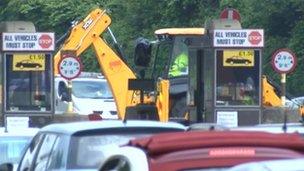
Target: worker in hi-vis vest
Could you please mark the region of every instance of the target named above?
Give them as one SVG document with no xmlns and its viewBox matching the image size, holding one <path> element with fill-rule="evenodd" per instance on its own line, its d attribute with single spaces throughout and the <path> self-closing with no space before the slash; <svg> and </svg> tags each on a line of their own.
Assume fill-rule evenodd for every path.
<svg viewBox="0 0 304 171">
<path fill-rule="evenodd" d="M 169 72 L 169 76 L 172 77 L 180 76 L 189 74 L 188 73 L 188 54 L 187 50 L 184 49 L 186 48 L 182 48 L 185 50 L 180 51 L 179 48 L 177 51 L 176 48 L 173 55 L 176 55 L 176 58 L 175 58 L 173 63 L 170 68 Z"/>
</svg>

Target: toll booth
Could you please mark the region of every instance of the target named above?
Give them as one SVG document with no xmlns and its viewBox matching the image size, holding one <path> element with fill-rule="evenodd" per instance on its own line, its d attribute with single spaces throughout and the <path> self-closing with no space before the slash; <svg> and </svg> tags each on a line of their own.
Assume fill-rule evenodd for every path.
<svg viewBox="0 0 304 171">
<path fill-rule="evenodd" d="M 13 22 L 1 22 L 0 26 L 1 38 L 1 45 L 0 64 L 2 69 L 0 70 L 1 84 L 0 83 L 1 93 L 0 104 L 1 110 L 1 122 L 5 125 L 12 121 L 21 122 L 15 126 L 21 125 L 30 126 L 43 126 L 51 120 L 54 112 L 53 91 L 54 80 L 53 71 L 53 62 L 52 55 L 55 46 L 54 41 L 54 33 L 44 32 L 36 32 L 36 29 L 33 23 L 20 21 Z"/>
<path fill-rule="evenodd" d="M 261 75 L 262 71 L 262 50 L 264 43 L 263 29 L 243 29 L 237 20 L 223 19 L 206 21 L 204 33 L 199 39 L 190 39 L 187 41 L 189 50 L 189 77 L 188 84 L 189 90 L 187 93 L 187 105 L 189 109 L 189 113 L 190 121 L 195 122 L 207 122 L 216 123 L 227 126 L 232 127 L 244 125 L 253 125 L 261 123 L 262 105 Z"/>
</svg>

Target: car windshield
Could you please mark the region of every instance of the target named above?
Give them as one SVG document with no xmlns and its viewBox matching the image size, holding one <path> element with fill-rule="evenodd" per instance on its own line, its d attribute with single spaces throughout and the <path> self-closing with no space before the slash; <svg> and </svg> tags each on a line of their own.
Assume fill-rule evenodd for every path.
<svg viewBox="0 0 304 171">
<path fill-rule="evenodd" d="M 71 144 L 70 149 L 71 153 L 69 155 L 69 164 L 68 168 L 71 169 L 82 168 L 86 169 L 91 168 L 98 168 L 99 164 L 100 164 L 100 160 L 103 156 L 102 150 L 105 148 L 109 147 L 111 147 L 106 145 L 119 145 L 126 144 L 130 139 L 149 136 L 151 134 L 146 134 L 142 133 L 144 134 L 126 134 L 104 135 L 81 136 L 79 136 L 73 137 L 72 142 L 72 146 Z"/>
<path fill-rule="evenodd" d="M 0 164 L 5 163 L 18 163 L 20 159 L 24 149 L 29 144 L 31 137 L 14 137 L 11 136 L 7 137 L 0 137 Z"/>
<path fill-rule="evenodd" d="M 103 99 L 109 99 L 113 98 L 112 92 L 111 91 L 106 81 L 85 81 L 81 80 L 83 81 L 73 81 L 72 84 L 72 92 L 75 97 L 80 98 L 84 98 Z"/>
</svg>

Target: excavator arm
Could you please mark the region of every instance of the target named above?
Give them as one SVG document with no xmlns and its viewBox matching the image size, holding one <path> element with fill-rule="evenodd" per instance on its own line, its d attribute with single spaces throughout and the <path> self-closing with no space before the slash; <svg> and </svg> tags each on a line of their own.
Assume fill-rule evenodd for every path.
<svg viewBox="0 0 304 171">
<path fill-rule="evenodd" d="M 275 87 L 271 85 L 268 81 L 267 77 L 264 74 L 262 78 L 263 95 L 263 106 L 280 107 L 282 106 L 282 102 L 280 98 L 277 94 L 275 90 Z"/>
<path fill-rule="evenodd" d="M 58 74 L 58 69 L 57 67 L 61 57 L 61 53 L 65 51 L 72 51 L 78 57 L 88 48 L 92 45 L 94 49 L 101 71 L 104 75 L 107 80 L 112 91 L 113 96 L 118 110 L 118 115 L 120 119 L 125 119 L 126 108 L 129 106 L 134 106 L 140 102 L 137 92 L 132 91 L 128 89 L 128 83 L 129 79 L 136 79 L 136 75 L 130 68 L 112 49 L 103 39 L 100 35 L 107 29 L 111 23 L 111 18 L 107 15 L 105 10 L 95 9 L 82 21 L 73 27 L 68 38 L 65 41 L 63 45 L 55 56 L 54 59 L 54 68 L 55 74 Z M 168 98 L 169 84 L 166 80 L 162 80 L 158 82 L 158 86 L 156 101 L 155 103 L 159 117 L 160 121 L 168 121 Z M 151 99 L 145 97 L 145 102 L 149 103 Z"/>
<path fill-rule="evenodd" d="M 55 74 L 58 74 L 58 63 L 61 57 L 61 52 L 65 50 L 70 50 L 75 52 L 77 57 L 78 56 L 90 46 L 93 42 L 93 36 L 98 36 L 102 34 L 105 30 L 110 25 L 111 21 L 110 17 L 107 15 L 105 10 L 96 9 L 91 12 L 85 19 L 76 25 L 71 29 L 69 37 L 66 39 L 63 45 L 54 57 L 54 70 Z"/>
<path fill-rule="evenodd" d="M 276 91 L 276 90 L 275 86 L 271 84 L 265 75 L 264 74 L 262 79 L 263 91 L 263 106 L 266 107 L 282 107 L 282 101 L 280 97 Z M 303 105 L 299 105 L 298 109 L 298 113 L 300 116 L 302 120 L 303 123 L 304 121 L 304 107 Z"/>
<path fill-rule="evenodd" d="M 68 38 L 55 56 L 54 59 L 54 68 L 55 74 L 58 74 L 58 63 L 61 57 L 61 52 L 66 51 L 71 51 L 75 52 L 77 57 L 92 45 L 93 45 L 99 65 L 101 70 L 108 82 L 112 91 L 115 101 L 117 107 L 119 119 L 123 119 L 125 116 L 125 110 L 126 106 L 132 106 L 133 92 L 128 90 L 128 79 L 135 78 L 136 77 L 132 70 L 128 66 L 105 42 L 100 36 L 108 27 L 111 23 L 111 18 L 107 15 L 105 10 L 96 9 L 91 12 L 85 19 L 72 28 L 71 32 Z"/>
</svg>

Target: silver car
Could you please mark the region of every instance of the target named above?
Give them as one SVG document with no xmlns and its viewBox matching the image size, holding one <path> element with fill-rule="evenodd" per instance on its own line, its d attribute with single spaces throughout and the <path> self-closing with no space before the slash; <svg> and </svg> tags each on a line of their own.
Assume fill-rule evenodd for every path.
<svg viewBox="0 0 304 171">
<path fill-rule="evenodd" d="M 88 169 L 96 170 L 98 167 L 103 157 L 103 148 L 108 147 L 109 144 L 123 144 L 134 138 L 141 137 L 145 137 L 154 134 L 166 132 L 178 132 L 185 131 L 186 127 L 177 123 L 163 123 L 155 121 L 128 121 L 124 122 L 117 120 L 106 120 L 102 121 L 92 121 L 58 124 L 53 124 L 42 128 L 39 132 L 33 139 L 21 160 L 19 165 L 18 170 L 22 171 L 27 170 L 37 170 L 41 171 L 46 170 L 90 170 Z"/>
</svg>

